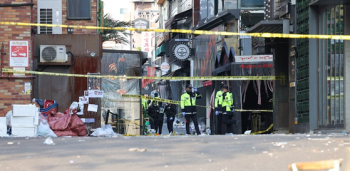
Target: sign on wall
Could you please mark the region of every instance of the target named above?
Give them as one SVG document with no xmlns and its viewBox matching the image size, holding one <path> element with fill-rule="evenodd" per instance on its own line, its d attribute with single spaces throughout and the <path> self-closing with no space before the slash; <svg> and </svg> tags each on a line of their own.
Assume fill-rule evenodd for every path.
<svg viewBox="0 0 350 171">
<path fill-rule="evenodd" d="M 148 29 L 150 24 L 149 25 L 149 21 L 145 19 L 141 18 L 137 18 L 139 19 L 135 19 L 133 22 L 135 28 L 138 29 Z M 139 33 L 141 32 L 136 31 Z"/>
<path fill-rule="evenodd" d="M 269 62 L 273 61 L 273 55 L 253 55 L 249 56 L 235 56 L 235 62 Z"/>
<path fill-rule="evenodd" d="M 29 41 L 27 40 L 10 40 L 9 43 L 9 66 L 12 67 L 29 67 Z"/>
<path fill-rule="evenodd" d="M 87 81 L 88 90 L 100 90 L 101 88 L 101 79 L 99 78 L 89 77 L 88 76 Z M 100 73 L 89 73 L 86 75 L 100 75 Z"/>
<path fill-rule="evenodd" d="M 151 49 L 152 45 L 151 47 L 151 39 L 152 37 L 151 32 L 142 32 L 142 43 L 141 50 L 148 53 L 149 58 L 152 55 L 150 55 L 152 50 Z"/>
</svg>

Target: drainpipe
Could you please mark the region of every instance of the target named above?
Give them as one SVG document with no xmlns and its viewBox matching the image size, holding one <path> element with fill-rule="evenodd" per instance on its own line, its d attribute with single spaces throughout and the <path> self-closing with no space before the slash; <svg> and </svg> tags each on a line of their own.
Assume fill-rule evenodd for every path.
<svg viewBox="0 0 350 171">
<path fill-rule="evenodd" d="M 4 43 L 2 43 L 1 50 L 1 65 L 0 63 L 1 77 L 3 77 L 4 76 L 2 71 L 3 65 L 3 59 L 5 54 L 4 51 Z"/>
</svg>

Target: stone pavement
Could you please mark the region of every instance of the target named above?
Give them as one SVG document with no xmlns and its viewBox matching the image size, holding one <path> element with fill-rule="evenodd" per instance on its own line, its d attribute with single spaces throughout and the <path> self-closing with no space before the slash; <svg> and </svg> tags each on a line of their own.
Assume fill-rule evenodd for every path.
<svg viewBox="0 0 350 171">
<path fill-rule="evenodd" d="M 55 145 L 44 145 L 45 138 L 0 138 L 0 170 L 55 170 L 59 171 L 66 170 L 128 170 L 157 171 L 162 170 L 181 171 L 179 170 L 220 171 L 232 170 L 239 171 L 279 171 L 288 170 L 288 165 L 294 162 L 298 162 L 315 161 L 333 159 L 343 159 L 342 171 L 346 171 L 350 170 L 349 164 L 350 146 L 350 136 L 341 134 L 319 135 L 298 134 L 294 135 L 243 135 L 221 136 L 191 136 L 127 137 L 121 136 L 110 138 L 84 137 L 72 138 L 66 137 L 54 138 Z M 139 147 L 140 151 L 133 149 Z"/>
</svg>

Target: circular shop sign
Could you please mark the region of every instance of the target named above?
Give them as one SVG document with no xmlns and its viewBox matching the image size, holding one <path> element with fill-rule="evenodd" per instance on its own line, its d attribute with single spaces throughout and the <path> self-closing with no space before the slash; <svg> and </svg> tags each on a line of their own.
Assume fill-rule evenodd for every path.
<svg viewBox="0 0 350 171">
<path fill-rule="evenodd" d="M 191 54 L 191 52 L 189 46 L 183 43 L 180 43 L 176 44 L 173 48 L 173 54 L 178 60 L 183 61 L 187 59 Z"/>
<path fill-rule="evenodd" d="M 163 62 L 161 65 L 161 71 L 166 73 L 170 70 L 170 66 L 167 62 Z"/>
</svg>

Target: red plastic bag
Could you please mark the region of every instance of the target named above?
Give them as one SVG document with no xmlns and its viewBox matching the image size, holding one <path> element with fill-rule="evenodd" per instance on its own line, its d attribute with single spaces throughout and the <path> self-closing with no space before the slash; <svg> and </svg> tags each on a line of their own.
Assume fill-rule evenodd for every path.
<svg viewBox="0 0 350 171">
<path fill-rule="evenodd" d="M 70 124 L 69 126 L 71 119 L 71 114 L 69 112 L 65 114 L 66 113 L 61 113 L 59 112 L 55 114 L 50 114 L 47 119 L 51 129 L 54 131 L 65 131 L 70 130 Z"/>
<path fill-rule="evenodd" d="M 83 121 L 75 114 L 71 116 L 71 123 L 70 125 L 71 131 L 79 136 L 87 136 L 85 124 L 84 125 Z"/>
<path fill-rule="evenodd" d="M 79 136 L 70 130 L 66 130 L 68 131 L 54 131 L 54 133 L 58 136 L 56 137 L 69 136 Z"/>
</svg>

